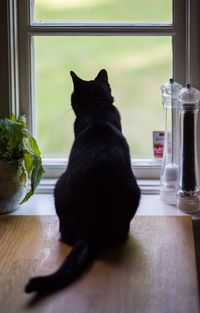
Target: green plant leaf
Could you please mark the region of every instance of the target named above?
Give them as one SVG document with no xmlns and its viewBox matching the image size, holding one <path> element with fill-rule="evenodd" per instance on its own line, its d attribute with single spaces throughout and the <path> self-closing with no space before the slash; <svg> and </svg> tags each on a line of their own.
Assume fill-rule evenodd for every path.
<svg viewBox="0 0 200 313">
<path fill-rule="evenodd" d="M 28 200 L 34 193 L 37 187 L 40 182 L 41 179 L 44 172 L 42 165 L 41 159 L 40 158 L 36 158 L 34 161 L 34 166 L 32 171 L 31 180 L 31 188 L 29 192 L 26 195 L 20 204 L 22 204 Z"/>
<path fill-rule="evenodd" d="M 32 150 L 33 151 L 35 155 L 39 157 L 40 155 L 40 151 L 36 141 L 37 140 L 33 139 L 35 138 L 30 135 L 30 142 Z"/>
<path fill-rule="evenodd" d="M 26 119 L 25 115 L 22 115 L 18 117 L 17 122 L 19 122 L 22 126 L 24 128 L 28 127 L 27 126 Z"/>
<path fill-rule="evenodd" d="M 22 204 L 26 202 L 33 194 L 33 192 L 31 189 L 26 195 L 23 200 L 22 200 L 20 204 Z"/>
<path fill-rule="evenodd" d="M 31 177 L 31 188 L 33 192 L 35 191 L 41 179 L 44 172 L 42 165 L 41 159 L 40 158 L 36 158 L 34 161 L 34 166 Z"/>
<path fill-rule="evenodd" d="M 33 159 L 31 155 L 32 154 L 30 154 L 26 152 L 24 154 L 24 160 L 25 168 L 27 172 L 28 176 L 29 176 L 32 170 L 33 166 Z"/>
<path fill-rule="evenodd" d="M 13 112 L 11 115 L 11 119 L 10 117 L 11 121 L 12 121 L 16 122 L 17 120 L 16 121 L 16 116 Z"/>
</svg>

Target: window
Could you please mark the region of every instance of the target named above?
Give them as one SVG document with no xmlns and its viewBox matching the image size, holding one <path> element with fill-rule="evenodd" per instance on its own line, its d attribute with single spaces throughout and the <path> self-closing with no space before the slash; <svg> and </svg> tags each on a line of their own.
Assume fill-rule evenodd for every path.
<svg viewBox="0 0 200 313">
<path fill-rule="evenodd" d="M 69 153 L 73 138 L 73 128 L 74 114 L 71 108 L 70 97 L 72 90 L 72 84 L 69 72 L 71 68 L 83 78 L 88 79 L 95 77 L 99 70 L 105 67 L 108 71 L 115 102 L 121 113 L 123 130 L 129 143 L 131 155 L 135 158 L 152 158 L 152 130 L 163 129 L 163 113 L 160 92 L 160 82 L 172 76 L 172 51 L 171 36 L 110 36 L 112 35 L 104 36 L 57 36 L 34 36 L 35 66 L 35 88 L 37 131 L 38 140 L 44 157 L 66 157 Z M 145 122 L 145 127 L 140 126 Z"/>
<path fill-rule="evenodd" d="M 45 162 L 47 176 L 56 176 L 60 174 L 66 161 L 61 159 L 69 154 L 69 149 L 72 142 L 72 130 L 73 114 L 70 108 L 70 96 L 72 88 L 68 73 L 72 69 L 83 78 L 90 79 L 100 68 L 104 67 L 108 69 L 111 85 L 117 106 L 121 112 L 124 132 L 127 138 L 134 156 L 133 165 L 138 178 L 159 178 L 160 165 L 151 160 L 152 154 L 152 131 L 163 129 L 163 120 L 161 100 L 159 86 L 172 76 L 180 83 L 185 84 L 186 80 L 186 21 L 187 5 L 191 5 L 191 56 L 192 82 L 198 89 L 200 82 L 200 74 L 198 68 L 200 64 L 198 53 L 200 36 L 197 32 L 199 20 L 198 13 L 199 4 L 198 0 L 163 0 L 139 1 L 127 0 L 123 2 L 107 0 L 64 1 L 42 0 L 29 1 L 23 0 L 17 1 L 9 0 L 10 52 L 10 72 L 12 107 L 16 112 L 26 113 L 30 129 L 38 138 L 43 155 L 48 158 Z M 149 10 L 143 10 L 150 3 Z M 63 149 L 63 142 L 67 143 Z"/>
</svg>

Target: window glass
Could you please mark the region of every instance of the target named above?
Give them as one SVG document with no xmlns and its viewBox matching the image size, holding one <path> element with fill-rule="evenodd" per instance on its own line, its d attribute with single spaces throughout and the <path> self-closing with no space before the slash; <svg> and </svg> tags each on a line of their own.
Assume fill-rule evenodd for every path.
<svg viewBox="0 0 200 313">
<path fill-rule="evenodd" d="M 137 22 L 172 22 L 172 0 L 125 0 L 121 1 L 115 0 L 35 0 L 35 20 L 38 22 L 45 22 L 49 21 L 54 22 L 58 21 L 67 22 L 73 21 L 74 22 L 82 22 L 80 21 L 89 22 L 103 22 L 107 21 L 112 22 L 120 22 L 124 21 Z"/>
<path fill-rule="evenodd" d="M 68 157 L 73 139 L 73 129 L 74 115 L 69 102 L 73 87 L 69 72 L 73 69 L 82 79 L 89 80 L 94 79 L 99 70 L 103 68 L 107 69 L 115 103 L 121 112 L 123 132 L 129 142 L 132 158 L 152 158 L 153 154 L 152 147 L 152 130 L 163 130 L 164 121 L 160 90 L 160 86 L 172 76 L 172 45 L 170 36 L 161 37 L 157 36 L 96 36 L 68 36 L 64 37 L 44 36 L 34 37 L 35 53 L 35 91 L 38 139 L 43 157 Z"/>
</svg>

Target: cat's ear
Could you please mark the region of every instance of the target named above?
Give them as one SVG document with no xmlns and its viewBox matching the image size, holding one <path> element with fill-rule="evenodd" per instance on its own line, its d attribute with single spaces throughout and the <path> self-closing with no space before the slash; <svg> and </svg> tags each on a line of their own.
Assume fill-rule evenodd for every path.
<svg viewBox="0 0 200 313">
<path fill-rule="evenodd" d="M 109 85 L 108 79 L 108 75 L 106 70 L 104 69 L 102 69 L 98 74 L 95 79 L 96 81 L 100 81 L 105 83 Z"/>
<path fill-rule="evenodd" d="M 80 86 L 80 84 L 84 81 L 76 75 L 73 71 L 70 71 L 70 72 L 74 86 L 74 90 L 75 89 Z"/>
</svg>

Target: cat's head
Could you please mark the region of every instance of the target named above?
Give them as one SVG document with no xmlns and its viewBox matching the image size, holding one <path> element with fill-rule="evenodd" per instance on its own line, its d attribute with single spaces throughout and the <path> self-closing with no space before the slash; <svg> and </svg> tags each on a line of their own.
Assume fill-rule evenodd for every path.
<svg viewBox="0 0 200 313">
<path fill-rule="evenodd" d="M 89 109 L 97 109 L 103 106 L 111 105 L 113 101 L 111 94 L 111 89 L 108 80 L 108 75 L 106 70 L 102 69 L 95 78 L 94 80 L 87 81 L 80 78 L 72 71 L 70 73 L 72 78 L 74 89 L 71 98 L 72 107 L 76 115 L 80 114 L 79 113 Z"/>
</svg>

